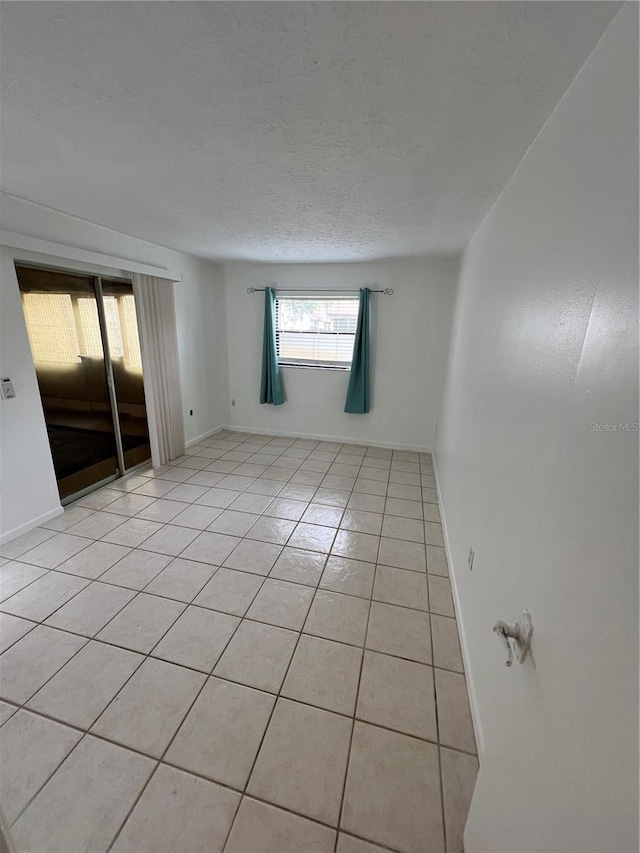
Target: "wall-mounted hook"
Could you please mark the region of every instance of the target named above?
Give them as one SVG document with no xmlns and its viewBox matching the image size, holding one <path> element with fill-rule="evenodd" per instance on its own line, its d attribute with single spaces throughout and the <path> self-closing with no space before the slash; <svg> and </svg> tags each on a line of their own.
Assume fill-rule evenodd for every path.
<svg viewBox="0 0 640 853">
<path fill-rule="evenodd" d="M 509 627 L 506 623 L 499 621 L 494 624 L 493 631 L 504 640 L 507 650 L 507 656 L 506 666 L 509 667 L 513 664 L 513 654 L 510 642 L 509 641 Z"/>
<path fill-rule="evenodd" d="M 500 637 L 502 637 L 507 646 L 508 656 L 506 663 L 507 668 L 511 666 L 513 662 L 513 654 L 510 639 L 514 640 L 517 655 L 521 664 L 525 661 L 531 645 L 531 639 L 533 632 L 533 627 L 530 613 L 527 609 L 523 609 L 520 621 L 516 622 L 515 626 L 511 626 L 502 621 L 498 621 L 494 624 L 493 631 Z"/>
</svg>

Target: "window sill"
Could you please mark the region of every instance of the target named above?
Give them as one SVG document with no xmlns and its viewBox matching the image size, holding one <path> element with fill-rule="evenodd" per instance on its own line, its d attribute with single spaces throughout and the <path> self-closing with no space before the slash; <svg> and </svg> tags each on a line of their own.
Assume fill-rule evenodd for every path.
<svg viewBox="0 0 640 853">
<path fill-rule="evenodd" d="M 291 369 L 316 370 L 326 372 L 340 372 L 338 373 L 350 372 L 351 367 L 334 367 L 314 365 L 279 364 L 280 369 Z"/>
</svg>

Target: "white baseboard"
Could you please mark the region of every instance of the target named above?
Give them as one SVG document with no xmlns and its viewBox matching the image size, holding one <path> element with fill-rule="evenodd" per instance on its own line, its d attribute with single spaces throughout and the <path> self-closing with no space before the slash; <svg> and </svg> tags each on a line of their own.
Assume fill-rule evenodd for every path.
<svg viewBox="0 0 640 853">
<path fill-rule="evenodd" d="M 219 426 L 215 428 L 199 435 L 185 442 L 185 447 L 190 447 L 211 436 L 221 431 L 226 428 L 222 426 Z"/>
<path fill-rule="evenodd" d="M 454 606 L 460 639 L 464 667 L 471 712 L 479 760 L 481 761 L 484 750 L 484 739 L 474 681 L 470 661 L 469 647 L 456 580 L 456 568 L 453 563 L 446 519 L 446 515 L 440 487 L 437 469 L 437 455 L 433 454 L 432 459 L 437 495 L 440 511 L 443 533 L 445 551 L 447 559 Z"/>
<path fill-rule="evenodd" d="M 358 440 L 335 435 L 308 433 L 294 433 L 285 431 L 236 425 L 226 425 L 213 432 L 223 429 L 241 433 L 259 434 L 309 440 L 324 441 L 364 446 L 370 446 L 388 449 L 406 450 L 418 452 L 431 453 L 430 449 L 425 445 L 416 445 L 403 443 L 374 441 L 368 439 Z"/>
<path fill-rule="evenodd" d="M 60 515 L 64 512 L 64 508 L 59 506 L 15 528 L 4 533 L 0 534 L 0 545 L 10 541 L 28 532 L 34 528 L 39 526 L 49 520 Z"/>
</svg>

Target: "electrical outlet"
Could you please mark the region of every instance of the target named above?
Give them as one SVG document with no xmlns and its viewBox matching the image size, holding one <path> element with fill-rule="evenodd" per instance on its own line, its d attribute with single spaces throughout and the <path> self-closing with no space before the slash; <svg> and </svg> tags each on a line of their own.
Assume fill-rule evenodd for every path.
<svg viewBox="0 0 640 853">
<path fill-rule="evenodd" d="M 472 571 L 473 567 L 475 552 L 473 547 L 470 547 L 468 557 L 468 565 L 469 571 Z"/>
<path fill-rule="evenodd" d="M 0 395 L 1 399 L 6 400 L 11 399 L 16 397 L 16 395 L 13 384 L 10 378 L 2 378 L 0 381 Z"/>
</svg>

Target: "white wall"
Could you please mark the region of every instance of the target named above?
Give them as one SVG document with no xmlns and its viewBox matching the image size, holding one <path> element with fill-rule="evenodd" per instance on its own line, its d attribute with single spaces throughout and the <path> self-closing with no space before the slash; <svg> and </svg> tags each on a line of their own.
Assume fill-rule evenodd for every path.
<svg viewBox="0 0 640 853">
<path fill-rule="evenodd" d="M 185 418 L 185 435 L 188 444 L 227 423 L 229 416 L 225 315 L 222 266 L 187 256 L 189 263 L 181 265 L 184 271 L 183 281 L 174 285 L 182 393 Z M 188 415 L 193 409 L 193 416 Z"/>
<path fill-rule="evenodd" d="M 483 748 L 480 771 L 465 837 L 466 851 L 638 851 L 638 433 L 592 430 L 591 424 L 638 422 L 638 195 L 637 6 L 629 3 L 614 20 L 467 248 L 463 259 L 449 372 L 436 445 L 437 472 L 468 668 Z M 532 661 L 506 669 L 503 645 L 490 629 L 497 618 L 513 622 L 525 606 L 531 610 L 535 629 Z M 466 568 L 469 545 L 477 549 L 472 573 Z"/>
<path fill-rule="evenodd" d="M 258 431 L 280 432 L 378 444 L 404 445 L 424 449 L 431 448 L 442 391 L 458 268 L 457 260 L 451 256 L 340 264 L 261 264 L 238 262 L 224 264 L 229 362 L 229 396 L 237 402 L 230 410 L 231 426 Z M 394 287 L 394 296 L 372 295 L 372 407 L 367 415 L 344 414 L 343 410 L 348 382 L 348 372 L 286 368 L 282 370 L 287 402 L 279 407 L 259 404 L 264 294 L 246 294 L 248 286 L 261 287 L 273 283 L 282 288 L 309 290 L 324 288 L 355 290 L 363 286 Z"/>
<path fill-rule="evenodd" d="M 20 533 L 32 523 L 47 520 L 60 504 L 37 382 L 27 335 L 13 263 L 13 253 L 8 249 L 0 248 L 0 374 L 11 378 L 17 395 L 15 399 L 0 402 L 0 536 L 14 531 Z"/>
<path fill-rule="evenodd" d="M 60 506 L 37 384 L 19 297 L 14 260 L 32 261 L 96 272 L 124 273 L 129 267 L 121 260 L 158 266 L 157 275 L 170 277 L 181 274 L 182 280 L 174 284 L 186 439 L 190 441 L 215 429 L 228 420 L 226 382 L 226 350 L 224 328 L 224 296 L 222 288 L 222 267 L 132 238 L 41 206 L 2 195 L 2 229 L 57 244 L 56 256 L 3 246 L 0 288 L 0 373 L 13 379 L 17 394 L 16 400 L 0 402 L 0 471 L 2 490 L 0 501 L 0 535 L 4 538 L 31 526 L 37 519 Z M 72 258 L 81 256 L 83 252 L 91 252 L 119 260 L 108 268 Z"/>
</svg>

